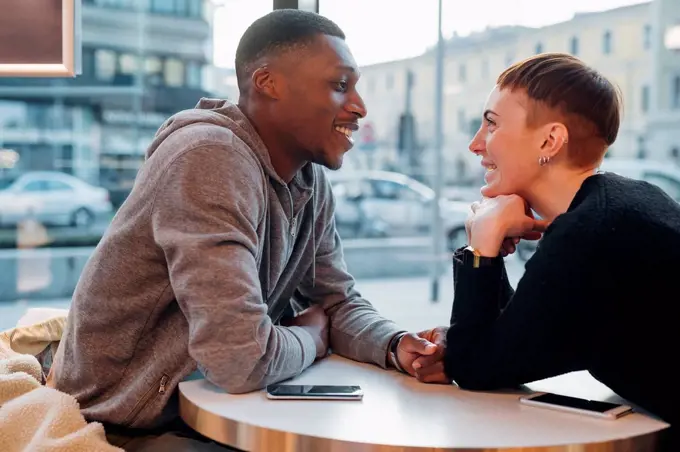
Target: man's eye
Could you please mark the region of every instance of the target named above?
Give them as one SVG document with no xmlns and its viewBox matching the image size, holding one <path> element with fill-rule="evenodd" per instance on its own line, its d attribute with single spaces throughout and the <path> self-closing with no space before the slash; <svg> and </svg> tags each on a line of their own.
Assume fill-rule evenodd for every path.
<svg viewBox="0 0 680 452">
<path fill-rule="evenodd" d="M 345 81 L 341 81 L 339 82 L 335 82 L 334 85 L 335 89 L 339 92 L 346 92 L 348 88 L 348 83 Z"/>
</svg>

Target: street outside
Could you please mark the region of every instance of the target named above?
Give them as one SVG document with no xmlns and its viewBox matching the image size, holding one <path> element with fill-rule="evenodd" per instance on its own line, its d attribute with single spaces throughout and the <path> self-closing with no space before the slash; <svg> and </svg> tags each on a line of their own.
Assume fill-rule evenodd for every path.
<svg viewBox="0 0 680 452">
<path fill-rule="evenodd" d="M 357 280 L 357 288 L 365 298 L 372 302 L 381 313 L 406 328 L 413 330 L 424 329 L 439 324 L 448 324 L 453 298 L 453 286 L 451 269 L 449 268 L 440 279 L 440 295 L 438 303 L 430 301 L 431 278 L 426 276 L 414 277 L 386 278 L 363 278 Z M 71 300 L 67 298 L 41 299 L 4 301 L 0 302 L 0 331 L 12 328 L 23 314 L 30 308 L 68 308 Z M 514 286 L 522 275 L 524 270 L 524 263 L 515 256 L 506 258 L 507 271 L 511 282 Z"/>
</svg>

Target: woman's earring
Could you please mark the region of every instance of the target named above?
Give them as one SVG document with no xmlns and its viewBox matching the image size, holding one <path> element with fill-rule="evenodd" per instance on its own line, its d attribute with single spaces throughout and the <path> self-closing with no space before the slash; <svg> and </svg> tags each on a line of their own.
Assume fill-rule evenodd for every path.
<svg viewBox="0 0 680 452">
<path fill-rule="evenodd" d="M 544 166 L 550 162 L 550 157 L 548 156 L 540 156 L 538 162 L 540 166 Z"/>
</svg>

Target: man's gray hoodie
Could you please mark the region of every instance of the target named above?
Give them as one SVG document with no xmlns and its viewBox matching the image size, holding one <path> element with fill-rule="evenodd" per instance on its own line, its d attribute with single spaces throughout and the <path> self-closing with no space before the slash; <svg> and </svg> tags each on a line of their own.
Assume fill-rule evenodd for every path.
<svg viewBox="0 0 680 452">
<path fill-rule="evenodd" d="M 51 378 L 55 387 L 76 397 L 87 419 L 138 428 L 155 427 L 177 415 L 175 391 L 178 383 L 198 368 L 215 385 L 233 393 L 248 392 L 299 374 L 315 361 L 316 349 L 313 337 L 301 327 L 279 327 L 278 322 L 293 298 L 323 305 L 330 318 L 330 343 L 334 352 L 352 359 L 386 367 L 386 344 L 401 329 L 381 316 L 354 288 L 354 280 L 346 271 L 341 244 L 333 221 L 334 199 L 323 168 L 308 163 L 288 185 L 274 172 L 267 150 L 256 131 L 237 106 L 221 100 L 202 99 L 196 108 L 173 115 L 159 130 L 131 191 L 84 269 L 73 297 L 66 329 L 55 360 Z"/>
</svg>

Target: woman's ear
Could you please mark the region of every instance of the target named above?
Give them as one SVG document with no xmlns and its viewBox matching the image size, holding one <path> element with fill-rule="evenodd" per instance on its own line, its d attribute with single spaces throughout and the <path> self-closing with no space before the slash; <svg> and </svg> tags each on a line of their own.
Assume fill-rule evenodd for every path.
<svg viewBox="0 0 680 452">
<path fill-rule="evenodd" d="M 569 140 L 569 135 L 567 127 L 561 123 L 558 122 L 547 124 L 544 129 L 545 132 L 543 138 L 544 141 L 541 147 L 541 156 L 550 159 L 555 158 L 559 152 L 566 148 Z"/>
</svg>

